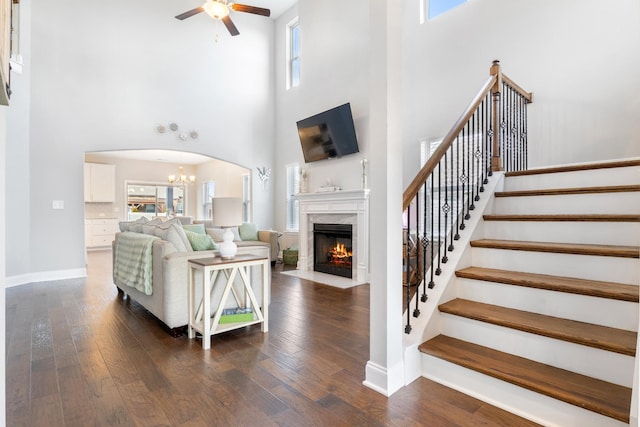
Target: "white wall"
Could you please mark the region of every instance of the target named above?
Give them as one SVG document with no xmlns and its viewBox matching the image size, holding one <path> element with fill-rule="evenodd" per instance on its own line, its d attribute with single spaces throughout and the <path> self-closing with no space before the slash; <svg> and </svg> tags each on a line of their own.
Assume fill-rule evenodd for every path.
<svg viewBox="0 0 640 427">
<path fill-rule="evenodd" d="M 633 0 L 606 2 L 595 0 L 530 1 L 526 0 L 472 0 L 432 21 L 419 25 L 418 1 L 408 2 L 404 19 L 404 91 L 405 95 L 404 180 L 406 185 L 419 169 L 419 138 L 435 139 L 444 136 L 488 76 L 492 59 L 499 59 L 505 73 L 527 90 L 534 92 L 534 102 L 529 109 L 530 166 L 558 164 L 639 156 L 640 102 L 637 95 L 640 91 L 640 2 Z"/>
<path fill-rule="evenodd" d="M 17 103 L 30 103 L 29 110 L 9 119 L 9 146 L 20 145 L 7 153 L 11 167 L 28 174 L 27 180 L 16 179 L 17 189 L 8 193 L 7 204 L 29 213 L 15 220 L 16 230 L 30 230 L 29 244 L 23 244 L 24 235 L 9 235 L 7 244 L 12 247 L 13 257 L 8 259 L 7 272 L 10 276 L 53 271 L 76 272 L 84 267 L 83 216 L 83 153 L 90 151 L 146 148 L 187 150 L 224 159 L 251 169 L 257 166 L 274 167 L 273 20 L 249 14 L 233 13 L 233 19 L 241 35 L 231 38 L 221 23 L 214 22 L 204 13 L 181 22 L 172 17 L 188 9 L 189 5 L 162 0 L 83 2 L 75 0 L 54 5 L 50 1 L 31 4 L 31 22 L 20 29 L 31 35 L 31 51 L 24 53 L 30 87 L 13 93 Z M 175 138 L 160 138 L 155 127 L 172 121 L 199 132 L 199 139 L 186 145 Z M 254 192 L 254 211 L 260 224 L 272 227 L 274 215 L 271 189 Z M 52 200 L 64 200 L 65 210 L 51 210 Z"/>
<path fill-rule="evenodd" d="M 0 337 L 0 354 L 5 355 L 6 341 L 5 327 L 6 319 L 5 277 L 6 265 L 5 257 L 6 251 L 6 244 L 0 246 Z M 6 202 L 6 183 L 5 174 L 0 175 L 0 242 L 6 242 Z M 0 164 L 3 165 L 2 170 L 6 172 L 6 125 L 7 107 L 0 106 Z M 5 363 L 0 363 L 0 425 L 4 425 L 6 418 L 6 377 L 5 373 L 6 368 Z"/>
<path fill-rule="evenodd" d="M 276 130 L 277 170 L 275 184 L 277 226 L 279 230 L 285 230 L 285 165 L 296 162 L 308 171 L 309 191 L 314 191 L 328 180 L 344 189 L 358 189 L 361 184 L 361 160 L 368 155 L 369 145 L 369 27 L 368 2 L 364 0 L 341 1 L 337 0 L 318 1 L 300 0 L 297 5 L 282 15 L 276 22 L 276 77 L 275 84 L 276 106 Z M 296 122 L 307 117 L 350 101 L 360 152 L 337 159 L 326 160 L 305 164 L 297 131 Z M 287 90 L 285 70 L 286 64 L 286 25 L 294 16 L 299 16 L 301 74 L 299 87 Z"/>
<path fill-rule="evenodd" d="M 7 129 L 6 136 L 8 143 L 6 147 L 6 175 L 12 177 L 10 184 L 6 186 L 6 194 L 7 206 L 6 215 L 7 223 L 12 225 L 6 229 L 6 240 L 11 246 L 11 250 L 6 253 L 7 274 L 12 275 L 18 272 L 26 272 L 30 270 L 31 260 L 29 255 L 31 230 L 30 229 L 30 193 L 31 181 L 29 160 L 30 152 L 30 88 L 31 70 L 29 53 L 31 36 L 28 30 L 20 33 L 20 50 L 23 55 L 23 64 L 22 73 L 11 72 L 11 88 L 13 93 L 11 99 L 11 106 L 6 112 Z M 20 6 L 20 28 L 30 28 L 30 20 L 31 2 L 23 2 Z"/>
</svg>

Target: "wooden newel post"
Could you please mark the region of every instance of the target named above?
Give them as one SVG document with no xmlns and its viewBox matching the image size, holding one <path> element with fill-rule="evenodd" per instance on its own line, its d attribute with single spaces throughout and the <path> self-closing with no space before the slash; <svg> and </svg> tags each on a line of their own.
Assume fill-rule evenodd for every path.
<svg viewBox="0 0 640 427">
<path fill-rule="evenodd" d="M 496 80 L 491 90 L 492 96 L 492 117 L 493 141 L 491 165 L 491 171 L 498 171 L 502 170 L 502 165 L 500 151 L 500 140 L 501 130 L 500 125 L 501 121 L 500 112 L 500 100 L 502 84 L 502 74 L 499 62 L 499 60 L 494 60 L 490 69 L 490 75 L 496 76 Z"/>
</svg>

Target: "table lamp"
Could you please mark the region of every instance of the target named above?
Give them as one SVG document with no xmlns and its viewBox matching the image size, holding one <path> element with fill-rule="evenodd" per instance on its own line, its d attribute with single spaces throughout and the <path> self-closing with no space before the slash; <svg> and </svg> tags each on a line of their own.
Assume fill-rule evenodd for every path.
<svg viewBox="0 0 640 427">
<path fill-rule="evenodd" d="M 213 224 L 217 226 L 226 227 L 223 237 L 223 242 L 218 245 L 219 252 L 222 259 L 233 259 L 237 252 L 237 245 L 233 242 L 234 236 L 233 232 L 228 227 L 241 225 L 242 221 L 242 212 L 243 202 L 241 198 L 225 197 L 212 197 Z"/>
</svg>

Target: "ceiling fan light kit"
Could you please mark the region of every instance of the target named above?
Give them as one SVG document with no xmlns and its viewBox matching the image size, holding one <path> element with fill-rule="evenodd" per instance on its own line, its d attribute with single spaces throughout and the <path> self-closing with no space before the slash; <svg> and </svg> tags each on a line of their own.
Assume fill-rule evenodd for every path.
<svg viewBox="0 0 640 427">
<path fill-rule="evenodd" d="M 231 10 L 239 12 L 249 13 L 269 17 L 270 15 L 270 10 L 263 8 L 235 3 L 227 3 L 227 0 L 209 0 L 202 5 L 202 6 L 185 12 L 174 17 L 180 21 L 205 11 L 213 19 L 221 20 L 231 35 L 235 36 L 239 34 L 239 32 L 229 16 Z"/>
<path fill-rule="evenodd" d="M 219 19 L 220 20 L 229 15 L 229 7 L 225 4 L 221 2 L 210 0 L 205 3 L 202 7 L 208 15 L 215 19 Z"/>
</svg>

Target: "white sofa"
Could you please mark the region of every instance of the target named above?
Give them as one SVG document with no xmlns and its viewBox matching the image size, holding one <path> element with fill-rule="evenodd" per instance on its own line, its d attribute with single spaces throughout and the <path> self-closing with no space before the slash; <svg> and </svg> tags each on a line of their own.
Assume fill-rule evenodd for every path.
<svg viewBox="0 0 640 427">
<path fill-rule="evenodd" d="M 265 246 L 269 248 L 269 256 L 272 267 L 275 264 L 277 259 L 279 250 L 278 243 L 278 232 L 273 230 L 257 230 L 258 240 L 235 240 L 235 242 L 238 247 L 257 246 Z M 212 220 L 194 220 L 192 224 L 203 224 L 207 230 L 214 227 Z"/>
<path fill-rule="evenodd" d="M 192 259 L 219 256 L 217 250 L 192 251 L 179 251 L 174 244 L 169 241 L 158 238 L 152 244 L 152 294 L 148 295 L 118 280 L 115 273 L 116 253 L 118 242 L 126 233 L 120 232 L 116 234 L 113 244 L 113 277 L 114 283 L 121 292 L 139 303 L 161 321 L 176 335 L 183 333 L 188 321 L 188 261 Z M 250 254 L 269 257 L 271 249 L 269 245 L 248 245 L 238 246 L 238 254 Z M 256 297 L 260 300 L 262 295 L 262 276 L 258 267 L 252 267 L 250 273 L 250 280 Z M 224 278 L 221 274 L 216 282 L 212 296 L 212 307 L 217 307 L 224 285 Z M 232 297 L 227 300 L 227 307 L 235 307 L 235 301 Z M 196 300 L 201 298 L 200 288 L 196 288 Z M 200 276 L 195 279 L 201 280 Z"/>
</svg>

